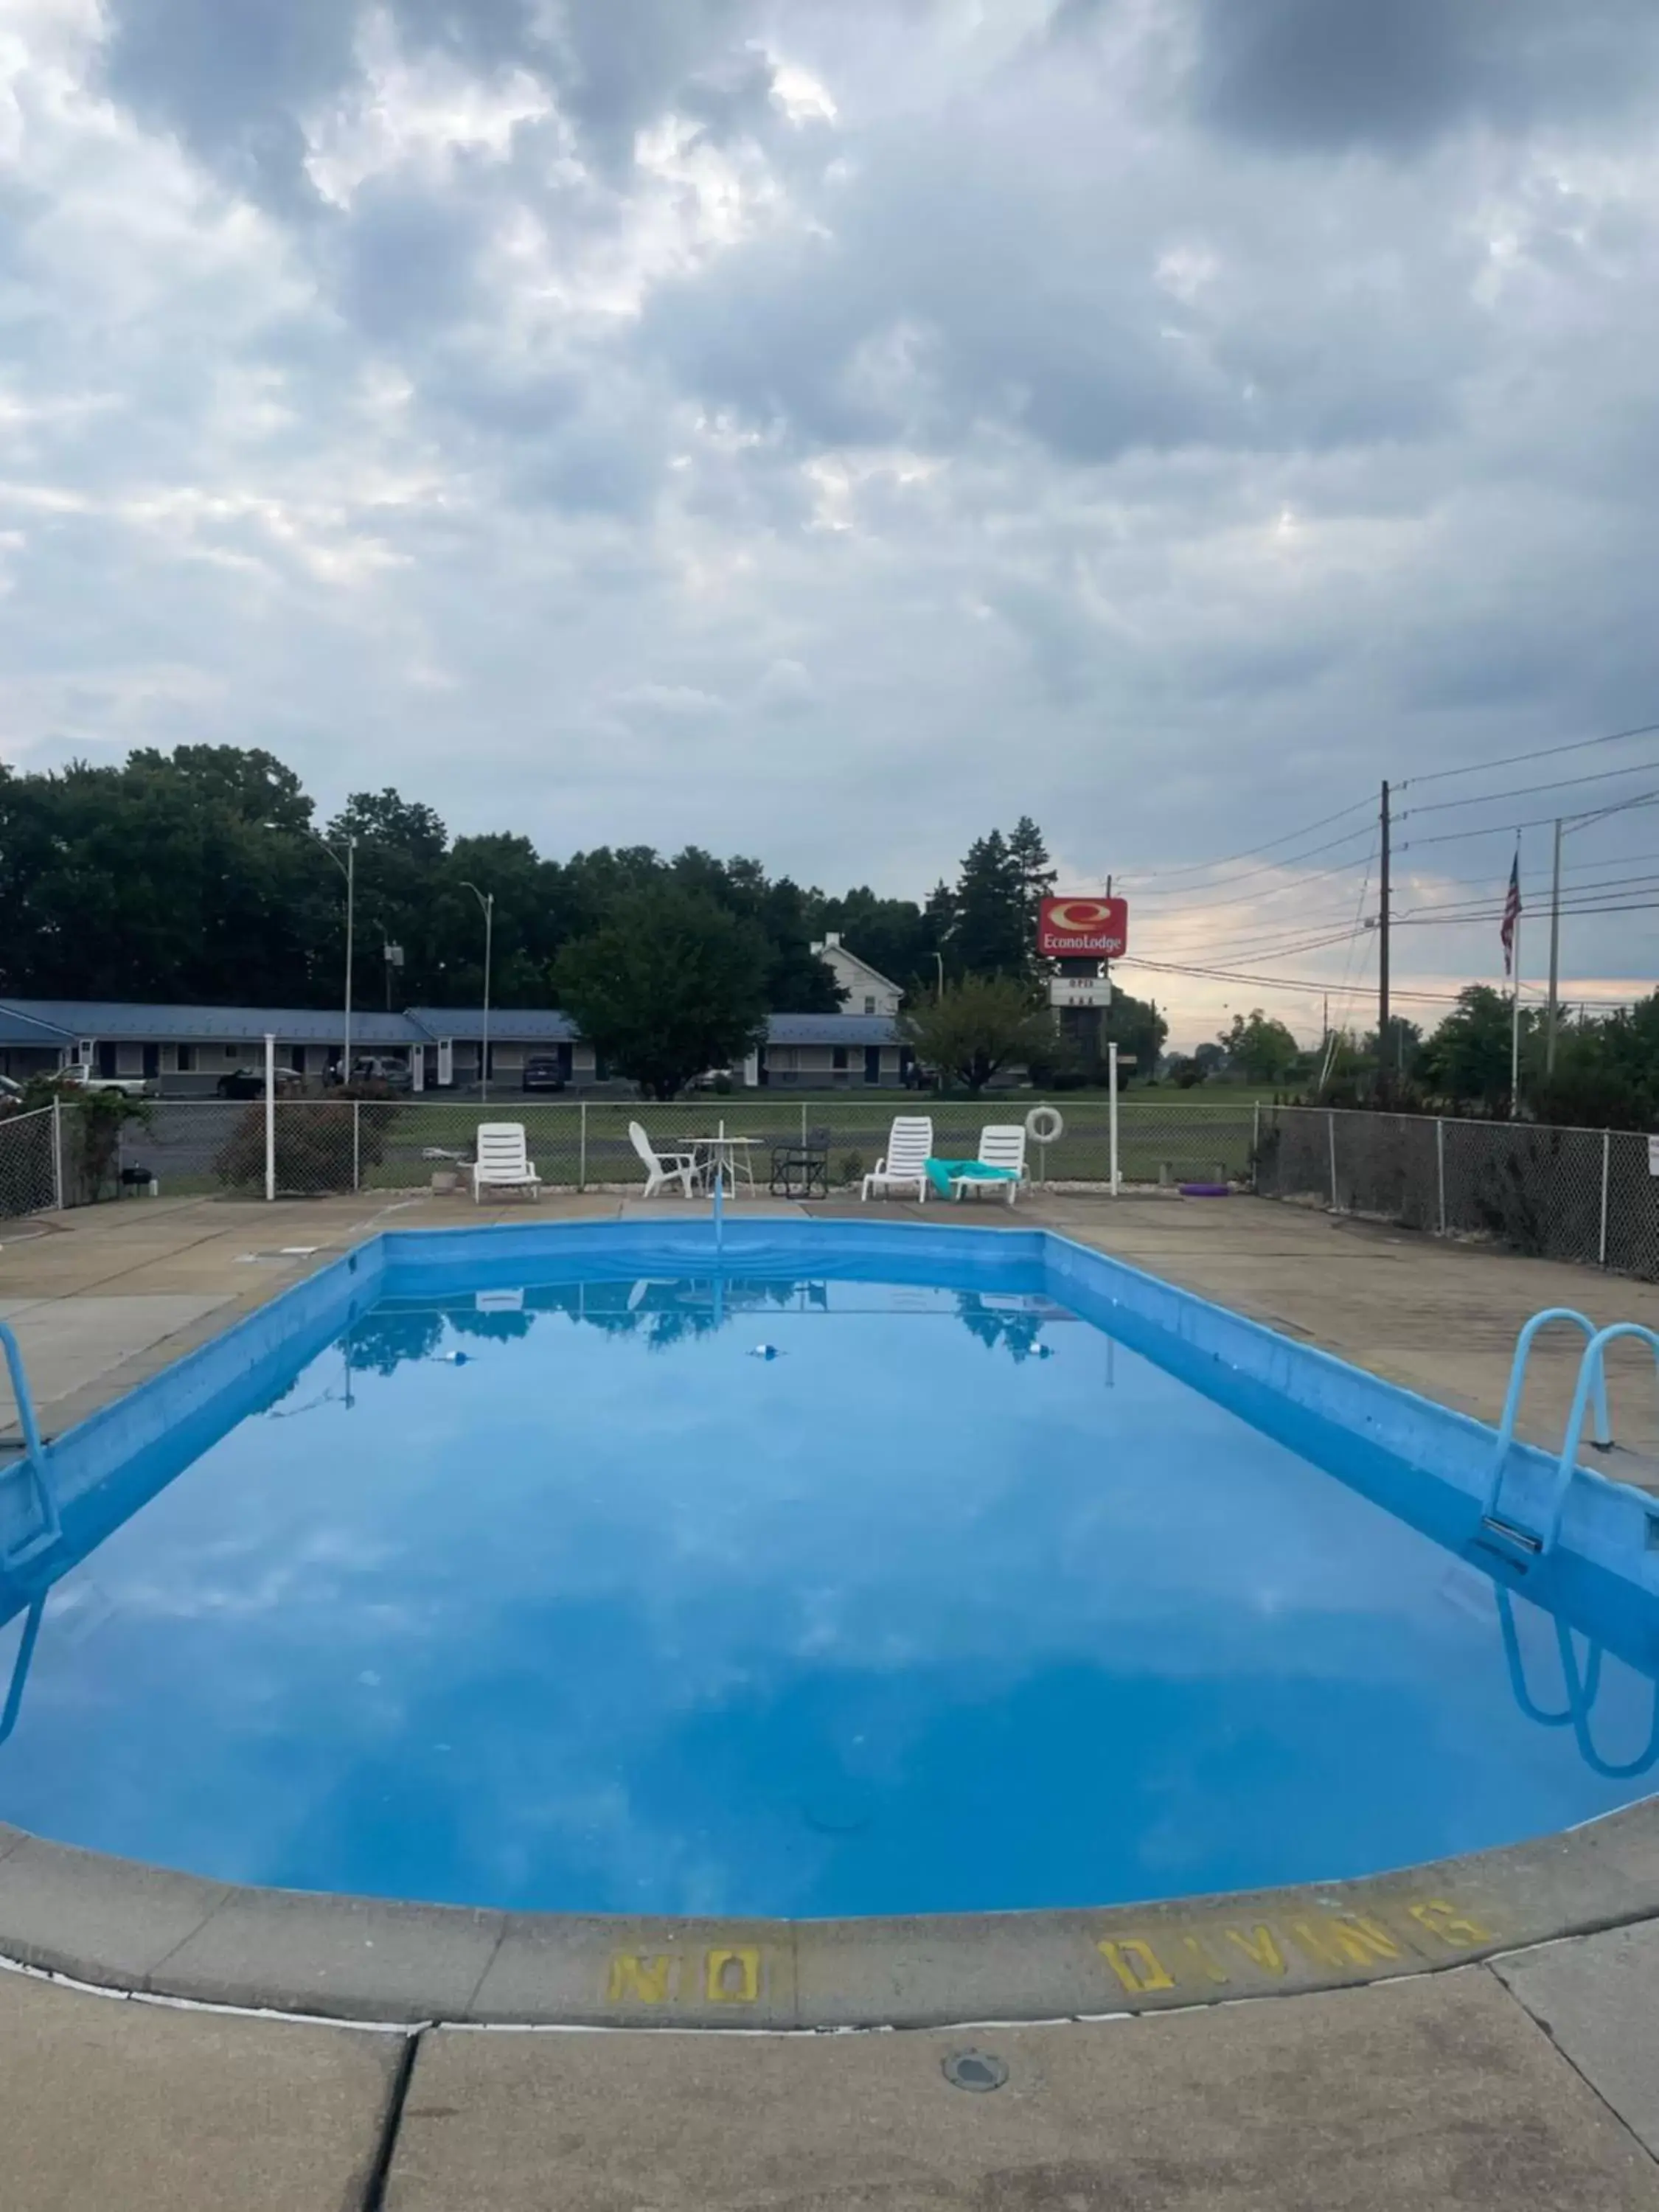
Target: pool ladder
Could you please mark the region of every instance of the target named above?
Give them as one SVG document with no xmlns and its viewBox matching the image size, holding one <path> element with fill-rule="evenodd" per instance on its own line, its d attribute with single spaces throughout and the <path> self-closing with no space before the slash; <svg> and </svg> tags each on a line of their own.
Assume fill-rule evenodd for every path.
<svg viewBox="0 0 1659 2212">
<path fill-rule="evenodd" d="M 1547 1556 L 1556 1543 L 1580 1449 L 1586 1417 L 1593 1397 L 1596 1419 L 1592 1439 L 1597 1449 L 1610 1450 L 1613 1441 L 1608 1419 L 1605 1369 L 1606 1346 L 1622 1337 L 1641 1339 L 1652 1348 L 1659 1369 L 1659 1334 L 1639 1323 L 1626 1322 L 1599 1328 L 1587 1316 L 1571 1308 L 1541 1310 L 1524 1324 L 1517 1339 L 1492 1466 L 1482 1512 L 1483 1526 L 1532 1556 Z M 1582 1329 L 1587 1339 L 1543 1525 L 1534 1528 L 1503 1510 L 1504 1480 L 1517 1423 L 1527 1367 L 1534 1341 L 1543 1327 L 1561 1321 Z"/>
<path fill-rule="evenodd" d="M 55 1486 L 47 1464 L 19 1344 L 12 1328 L 0 1321 L 0 1347 L 3 1347 L 24 1446 L 21 1461 L 0 1468 L 0 1480 L 11 1474 L 17 1466 L 26 1470 L 32 1480 L 39 1508 L 40 1525 L 20 1542 L 9 1547 L 0 1545 L 0 1572 L 10 1571 L 30 1562 L 57 1541 L 62 1531 Z"/>
</svg>

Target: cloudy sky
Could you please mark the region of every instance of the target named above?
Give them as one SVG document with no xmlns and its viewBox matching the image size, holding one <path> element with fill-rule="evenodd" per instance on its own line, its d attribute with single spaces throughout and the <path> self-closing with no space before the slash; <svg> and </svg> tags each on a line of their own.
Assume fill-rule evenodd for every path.
<svg viewBox="0 0 1659 2212">
<path fill-rule="evenodd" d="M 1659 10 L 1640 0 L 0 0 L 0 753 L 27 767 L 189 738 L 267 744 L 330 806 L 349 788 L 394 782 L 462 830 L 519 827 L 555 854 L 605 841 L 751 851 L 805 880 L 921 894 L 983 827 L 1035 814 L 1079 888 L 1113 873 L 1134 891 L 1137 951 L 1219 978 L 1139 970 L 1189 1035 L 1259 1000 L 1316 1034 L 1322 982 L 1342 1012 L 1374 970 L 1370 819 L 1380 777 L 1402 781 L 1397 969 L 1425 1017 L 1458 981 L 1502 971 L 1491 916 L 1522 822 L 1527 975 L 1540 974 L 1550 818 L 1659 791 L 1659 735 L 1511 760 L 1659 720 L 1655 497 L 1659 471 Z M 1573 833 L 1564 966 L 1577 992 L 1614 998 L 1653 981 L 1656 811 L 1636 807 Z M 1425 917 L 1463 901 L 1480 917 L 1460 929 Z"/>
</svg>

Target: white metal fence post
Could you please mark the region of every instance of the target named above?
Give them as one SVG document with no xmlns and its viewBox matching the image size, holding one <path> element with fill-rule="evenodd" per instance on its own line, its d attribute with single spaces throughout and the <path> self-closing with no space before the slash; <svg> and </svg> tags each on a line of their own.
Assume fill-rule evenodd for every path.
<svg viewBox="0 0 1659 2212">
<path fill-rule="evenodd" d="M 1110 1194 L 1115 1198 L 1120 1193 L 1119 1120 L 1118 1088 L 1118 1046 L 1116 1041 L 1109 1041 L 1108 1048 Z"/>
<path fill-rule="evenodd" d="M 64 1188 L 62 1133 L 62 1100 L 54 1097 L 52 1103 L 52 1163 L 55 1210 L 62 1212 L 64 1206 Z"/>
<path fill-rule="evenodd" d="M 805 1149 L 808 1143 L 808 1109 L 805 1102 L 803 1098 L 800 1108 L 801 1120 L 801 1132 L 800 1141 L 803 1152 Z"/>
<path fill-rule="evenodd" d="M 1338 1194 L 1336 1116 L 1334 1109 L 1328 1109 L 1328 1123 L 1331 1200 L 1332 1212 L 1340 1211 Z"/>
<path fill-rule="evenodd" d="M 1437 1190 L 1438 1234 L 1443 1238 L 1448 1233 L 1445 1171 L 1445 1125 L 1443 1118 L 1436 1121 Z"/>
<path fill-rule="evenodd" d="M 361 1100 L 353 1099 L 352 1103 L 352 1115 L 353 1192 L 356 1193 L 361 1188 L 361 1129 L 360 1126 Z"/>
<path fill-rule="evenodd" d="M 274 1033 L 265 1033 L 264 1039 L 265 1170 L 265 1195 L 267 1202 L 275 1201 L 276 1187 L 275 1103 L 275 1057 L 276 1038 Z"/>
<path fill-rule="evenodd" d="M 1611 1131 L 1603 1130 L 1599 1246 L 1599 1263 L 1603 1268 L 1607 1267 L 1609 1200 Z"/>
<path fill-rule="evenodd" d="M 1258 1098 L 1253 1103 L 1252 1163 L 1252 1180 L 1255 1180 L 1255 1164 L 1260 1155 L 1261 1143 L 1261 1102 Z"/>
<path fill-rule="evenodd" d="M 587 1140 L 587 1125 L 588 1109 L 587 1102 L 584 1099 L 579 1104 L 580 1122 L 579 1142 L 578 1189 L 585 1192 L 586 1182 Z"/>
</svg>

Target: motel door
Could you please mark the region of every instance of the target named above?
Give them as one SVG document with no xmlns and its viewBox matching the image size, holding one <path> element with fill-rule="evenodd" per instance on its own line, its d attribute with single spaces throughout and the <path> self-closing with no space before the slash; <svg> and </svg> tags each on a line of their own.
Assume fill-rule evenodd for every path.
<svg viewBox="0 0 1659 2212">
<path fill-rule="evenodd" d="M 879 1047 L 866 1047 L 865 1053 L 865 1063 L 864 1078 L 866 1085 L 877 1085 L 880 1083 L 881 1068 L 880 1065 L 881 1056 Z"/>
</svg>

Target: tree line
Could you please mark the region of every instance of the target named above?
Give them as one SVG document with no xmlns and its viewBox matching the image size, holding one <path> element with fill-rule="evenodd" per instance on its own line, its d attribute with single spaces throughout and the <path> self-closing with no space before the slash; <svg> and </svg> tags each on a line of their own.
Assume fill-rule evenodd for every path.
<svg viewBox="0 0 1659 2212">
<path fill-rule="evenodd" d="M 1387 1033 L 1338 1031 L 1312 1053 L 1302 1047 L 1286 1025 L 1258 1008 L 1239 1016 L 1216 1039 L 1167 1062 L 1165 1073 L 1184 1089 L 1229 1076 L 1323 1104 L 1358 1107 L 1384 1104 L 1399 1111 L 1524 1118 L 1570 1126 L 1650 1129 L 1659 1125 L 1659 990 L 1626 1010 L 1561 1009 L 1552 1052 L 1545 1012 L 1523 1006 L 1519 1023 L 1519 1100 L 1512 1094 L 1516 1058 L 1512 1001 L 1489 984 L 1468 985 L 1431 1032 L 1403 1016 L 1391 1016 Z"/>
<path fill-rule="evenodd" d="M 656 1091 L 739 1056 L 771 1013 L 842 1011 L 834 972 L 811 948 L 830 933 L 903 989 L 912 1009 L 945 1005 L 975 1024 L 965 1080 L 1045 1044 L 1056 1079 L 1083 1079 L 1095 1070 L 1065 1048 L 1042 1005 L 1045 966 L 1035 957 L 1036 902 L 1055 879 L 1041 829 L 1028 817 L 975 840 L 952 882 L 940 881 L 921 899 L 882 896 L 863 885 L 836 896 L 769 872 L 758 859 L 623 845 L 552 859 L 514 831 L 452 837 L 435 810 L 393 789 L 355 793 L 323 823 L 296 775 L 267 750 L 222 745 L 135 750 L 124 763 L 27 774 L 0 767 L 0 994 L 21 998 L 331 1008 L 341 1001 L 346 953 L 342 859 L 355 841 L 355 1005 L 477 1006 L 483 994 L 483 931 L 476 890 L 495 901 L 490 997 L 497 1007 L 562 1005 L 614 1065 Z M 1114 1008 L 1111 1032 L 1153 1064 L 1165 1030 L 1155 1006 L 1125 994 Z"/>
</svg>

